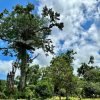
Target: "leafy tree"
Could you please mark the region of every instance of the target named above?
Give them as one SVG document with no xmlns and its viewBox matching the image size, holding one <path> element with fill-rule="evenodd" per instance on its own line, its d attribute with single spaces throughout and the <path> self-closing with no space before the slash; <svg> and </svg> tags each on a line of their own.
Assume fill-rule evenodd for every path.
<svg viewBox="0 0 100 100">
<path fill-rule="evenodd" d="M 82 95 L 83 97 L 87 97 L 92 98 L 90 97 L 94 98 L 92 97 L 98 97 L 99 96 L 100 98 L 100 87 L 99 89 L 100 85 L 100 81 L 99 83 L 97 82 L 98 83 L 89 82 L 91 83 L 86 82 L 84 86 L 82 91 Z"/>
<path fill-rule="evenodd" d="M 85 73 L 84 77 L 87 81 L 96 82 L 100 82 L 100 68 L 96 67 L 95 68 L 90 70 Z"/>
<path fill-rule="evenodd" d="M 34 6 L 34 5 L 30 3 L 29 4 L 24 7 L 25 6 L 19 5 L 19 4 L 15 6 L 13 10 L 9 12 L 9 11 L 5 9 L 4 11 L 0 13 L 0 39 L 5 43 L 4 47 L 0 47 L 0 49 L 5 56 L 15 56 L 16 58 L 17 67 L 20 68 L 21 75 L 20 80 L 20 82 L 19 91 L 23 91 L 25 87 L 26 83 L 26 72 L 29 65 L 32 61 L 32 60 L 36 58 L 36 57 L 37 56 L 33 57 L 30 55 L 35 52 L 36 49 L 42 48 L 46 53 L 51 52 L 49 53 L 54 53 L 53 50 L 54 46 L 52 45 L 52 41 L 49 39 L 47 39 L 48 35 L 52 34 L 51 33 L 52 28 L 55 26 L 62 30 L 63 26 L 63 25 L 62 21 L 61 23 L 57 22 L 59 20 L 60 14 L 56 12 L 55 12 L 51 9 L 49 9 L 45 6 L 43 9 L 42 17 L 40 17 L 34 13 L 33 14 Z M 47 19 L 48 16 L 48 21 Z"/>
<path fill-rule="evenodd" d="M 87 83 L 85 83 L 83 89 L 83 93 L 84 95 L 82 96 L 89 97 L 97 97 L 97 95 L 100 96 L 100 87 L 99 89 L 100 85 L 100 68 L 96 67 L 96 68 L 90 70 L 86 72 L 85 71 L 84 79 L 85 79 Z"/>
<path fill-rule="evenodd" d="M 90 57 L 90 59 L 88 64 L 84 63 L 82 64 L 80 68 L 78 68 L 78 75 L 82 77 L 84 81 L 83 84 L 82 88 L 81 86 L 82 90 L 82 96 L 85 97 L 97 97 L 97 95 L 100 96 L 100 91 L 98 90 L 100 90 L 99 86 L 100 82 L 100 68 L 96 66 L 97 67 L 89 65 L 90 62 L 92 65 L 94 61 L 93 62 L 94 58 L 95 57 Z"/>
<path fill-rule="evenodd" d="M 91 56 L 90 57 L 88 64 L 84 63 L 81 63 L 83 64 L 79 67 L 81 68 L 78 68 L 77 73 L 78 71 L 78 76 L 84 77 L 86 72 L 92 70 L 90 69 L 94 69 L 94 67 L 89 65 L 90 64 L 93 64 L 94 62 L 94 58 L 95 57 Z"/>
<path fill-rule="evenodd" d="M 81 67 L 80 68 L 79 67 L 77 71 L 79 76 L 83 77 L 86 81 L 96 82 L 100 82 L 100 68 L 96 66 L 91 66 L 85 63 L 82 63 Z M 94 58 L 94 57 L 91 56 L 89 62 L 89 63 L 93 63 L 94 61 L 93 62 Z"/>
<path fill-rule="evenodd" d="M 51 62 L 50 68 L 51 70 L 51 75 L 54 86 L 54 92 L 58 95 L 59 95 L 59 91 L 60 92 L 62 88 L 64 88 L 66 92 L 66 100 L 67 100 L 69 95 L 71 95 L 72 92 L 74 88 L 73 73 L 72 63 L 74 59 L 73 55 L 76 54 L 72 51 L 74 50 L 70 51 L 66 51 L 68 52 L 64 54 L 61 54 L 61 55 L 54 58 Z"/>
</svg>

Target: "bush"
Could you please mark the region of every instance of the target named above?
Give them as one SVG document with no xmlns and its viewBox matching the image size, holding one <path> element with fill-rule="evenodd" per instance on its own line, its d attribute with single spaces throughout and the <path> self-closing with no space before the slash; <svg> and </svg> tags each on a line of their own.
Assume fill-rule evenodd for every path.
<svg viewBox="0 0 100 100">
<path fill-rule="evenodd" d="M 64 97 L 65 95 L 66 97 L 66 90 L 63 88 L 62 87 L 59 91 L 59 95 Z"/>
<path fill-rule="evenodd" d="M 83 88 L 82 92 L 82 96 L 85 97 L 89 97 L 90 98 L 100 96 L 100 83 L 96 83 L 90 82 L 91 83 L 86 83 Z"/>
<path fill-rule="evenodd" d="M 0 99 L 7 99 L 7 98 L 5 94 L 0 92 Z"/>
<path fill-rule="evenodd" d="M 52 97 L 53 91 L 53 87 L 49 82 L 45 80 L 42 80 L 38 82 L 35 88 L 35 91 L 36 97 L 41 99 L 44 100 L 44 99 Z"/>
</svg>

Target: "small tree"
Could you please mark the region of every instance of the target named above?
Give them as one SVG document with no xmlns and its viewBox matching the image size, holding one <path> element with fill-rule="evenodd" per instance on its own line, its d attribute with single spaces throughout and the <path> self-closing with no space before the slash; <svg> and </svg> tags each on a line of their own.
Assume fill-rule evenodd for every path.
<svg viewBox="0 0 100 100">
<path fill-rule="evenodd" d="M 51 52 L 49 53 L 54 53 L 53 50 L 54 46 L 51 43 L 53 42 L 49 39 L 47 39 L 47 38 L 49 34 L 50 36 L 52 27 L 57 26 L 61 31 L 63 27 L 63 23 L 56 22 L 59 20 L 60 14 L 56 12 L 56 13 L 51 9 L 49 9 L 45 6 L 43 9 L 42 17 L 40 17 L 34 13 L 33 14 L 34 6 L 34 5 L 30 3 L 24 7 L 21 5 L 16 5 L 12 11 L 10 13 L 9 11 L 5 9 L 1 14 L 0 12 L 0 39 L 5 43 L 4 47 L 0 47 L 0 49 L 5 56 L 15 56 L 17 60 L 16 59 L 17 67 L 20 68 L 20 73 L 21 75 L 19 85 L 19 91 L 23 91 L 25 87 L 26 83 L 26 75 L 27 69 L 29 65 L 35 57 L 31 57 L 32 53 L 34 53 L 36 49 L 42 48 L 46 53 Z M 48 21 L 47 19 L 46 17 L 48 17 Z"/>
<path fill-rule="evenodd" d="M 77 73 L 78 71 L 78 76 L 85 77 L 86 72 L 91 71 L 89 70 L 96 68 L 94 67 L 89 65 L 90 63 L 93 64 L 94 62 L 94 57 L 92 56 L 91 55 L 88 63 L 89 64 L 83 63 L 82 64 L 80 67 L 79 69 L 78 67 Z"/>
<path fill-rule="evenodd" d="M 97 67 L 89 65 L 90 62 L 91 64 L 94 63 L 94 58 L 95 57 L 91 56 L 88 64 L 84 63 L 83 62 L 80 68 L 78 68 L 78 75 L 81 76 L 84 81 L 83 80 L 84 85 L 80 88 L 82 88 L 82 96 L 85 97 L 97 97 L 97 95 L 100 96 L 100 89 L 98 88 L 100 83 L 100 68 L 96 66 Z"/>
</svg>

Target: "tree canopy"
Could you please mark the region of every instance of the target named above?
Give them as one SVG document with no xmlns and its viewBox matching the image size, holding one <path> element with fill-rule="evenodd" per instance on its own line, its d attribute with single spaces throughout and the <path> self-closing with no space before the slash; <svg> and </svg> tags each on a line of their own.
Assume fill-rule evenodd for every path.
<svg viewBox="0 0 100 100">
<path fill-rule="evenodd" d="M 3 47 L 0 47 L 0 48 L 5 56 L 9 55 L 10 56 L 16 56 L 17 60 L 15 61 L 17 65 L 16 66 L 18 69 L 19 67 L 21 71 L 20 86 L 19 90 L 21 91 L 25 88 L 26 80 L 26 73 L 28 69 L 27 68 L 29 65 L 29 63 L 32 63 L 33 59 L 37 56 L 33 57 L 31 56 L 32 52 L 33 54 L 35 50 L 41 48 L 47 53 L 50 52 L 50 53 L 54 53 L 53 50 L 54 46 L 52 44 L 52 40 L 47 38 L 49 34 L 50 36 L 52 27 L 57 26 L 61 31 L 63 27 L 63 23 L 62 22 L 58 22 L 60 15 L 59 13 L 55 12 L 51 9 L 49 9 L 45 6 L 43 9 L 42 17 L 34 13 L 33 14 L 34 6 L 34 5 L 30 3 L 28 3 L 25 7 L 21 5 L 17 4 L 11 12 L 5 9 L 1 14 L 0 12 L 0 39 L 8 44 Z M 49 18 L 46 18 L 47 17 Z"/>
</svg>

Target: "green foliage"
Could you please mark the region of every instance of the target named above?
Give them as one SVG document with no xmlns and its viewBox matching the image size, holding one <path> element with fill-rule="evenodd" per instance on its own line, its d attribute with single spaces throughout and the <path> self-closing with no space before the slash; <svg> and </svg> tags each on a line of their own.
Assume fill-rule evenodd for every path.
<svg viewBox="0 0 100 100">
<path fill-rule="evenodd" d="M 24 91 L 20 96 L 21 97 L 27 99 L 32 99 L 32 98 L 34 95 L 33 91 L 28 87 L 26 87 Z"/>
<path fill-rule="evenodd" d="M 89 66 L 88 64 L 84 63 L 83 62 L 80 68 L 79 67 L 77 71 L 79 76 L 84 77 L 86 72 L 91 70 L 92 68 L 93 70 L 93 66 Z"/>
<path fill-rule="evenodd" d="M 39 79 L 41 74 L 39 69 L 39 65 L 34 65 L 29 67 L 28 68 L 26 74 L 26 80 L 28 84 L 37 84 L 37 82 Z"/>
<path fill-rule="evenodd" d="M 66 90 L 63 88 L 60 89 L 58 94 L 63 97 L 67 96 L 66 95 Z"/>
<path fill-rule="evenodd" d="M 95 68 L 88 71 L 87 70 L 84 76 L 84 78 L 88 81 L 96 82 L 100 82 L 100 68 L 95 67 L 97 68 Z"/>
<path fill-rule="evenodd" d="M 100 96 L 100 82 L 98 83 L 89 82 L 88 84 L 88 82 L 86 83 L 85 84 L 83 88 L 82 93 L 83 97 L 96 97 Z"/>
<path fill-rule="evenodd" d="M 47 98 L 52 97 L 53 93 L 53 87 L 51 83 L 45 80 L 40 80 L 37 84 L 35 88 L 36 97 L 41 99 L 42 100 L 43 100 Z"/>
<path fill-rule="evenodd" d="M 0 80 L 0 92 L 3 92 L 5 90 L 6 86 L 6 81 L 4 80 Z"/>
<path fill-rule="evenodd" d="M 84 80 L 78 77 L 77 76 L 76 83 L 75 92 L 75 96 L 81 97 L 81 95 L 85 82 Z"/>
<path fill-rule="evenodd" d="M 45 67 L 40 68 L 41 77 L 39 77 L 43 80 L 46 80 L 50 82 L 52 81 L 51 73 L 50 68 L 49 66 Z"/>
<path fill-rule="evenodd" d="M 75 53 L 72 51 L 67 51 L 67 53 L 63 54 L 62 54 L 59 56 L 58 56 L 51 61 L 50 69 L 51 73 L 52 81 L 54 85 L 54 93 L 58 95 L 61 89 L 64 88 L 66 91 L 66 96 L 70 95 L 72 92 L 74 88 L 74 82 L 73 78 L 74 80 L 73 76 L 74 78 L 73 72 L 72 63 L 74 59 L 73 56 Z"/>
<path fill-rule="evenodd" d="M 18 64 L 17 68 L 20 68 L 21 72 L 21 75 L 19 83 L 19 90 L 22 91 L 24 90 L 26 83 L 27 78 L 26 80 L 27 69 L 29 65 L 36 57 L 35 56 L 34 58 L 30 55 L 36 51 L 34 50 L 41 48 L 47 53 L 49 52 L 53 54 L 54 53 L 53 51 L 54 47 L 52 43 L 51 39 L 47 39 L 48 35 L 50 35 L 53 27 L 55 26 L 62 30 L 64 26 L 62 22 L 58 22 L 59 20 L 60 14 L 57 14 L 59 13 L 53 11 L 52 9 L 48 9 L 47 7 L 44 7 L 42 17 L 34 13 L 33 14 L 34 9 L 34 5 L 30 3 L 28 3 L 25 7 L 21 5 L 16 5 L 13 9 L 12 11 L 7 11 L 6 9 L 1 13 L 0 14 L 0 39 L 7 43 L 8 44 L 3 47 L 0 47 L 0 50 L 2 50 L 2 54 L 6 56 L 16 56 L 16 61 Z M 48 20 L 47 22 L 47 18 L 48 16 Z"/>
<path fill-rule="evenodd" d="M 46 7 L 45 6 L 43 10 L 43 14 L 42 18 L 37 15 L 31 12 L 34 10 L 34 5 L 30 3 L 25 7 L 21 5 L 16 5 L 13 10 L 14 11 L 8 12 L 10 11 L 4 10 L 0 15 L 0 39 L 7 42 L 8 45 L 7 46 L 5 49 L 3 48 L 0 49 L 4 51 L 3 55 L 10 55 L 12 54 L 9 49 L 11 48 L 16 53 L 18 52 L 19 54 L 19 50 L 17 49 L 22 48 L 31 51 L 31 50 L 35 51 L 35 49 L 42 48 L 45 52 L 49 52 L 53 53 L 53 45 L 50 46 L 51 42 L 51 40 L 50 39 L 46 39 L 47 36 L 51 34 L 51 28 L 55 26 L 62 30 L 63 26 L 63 23 L 58 23 L 57 21 L 59 20 L 60 14 L 56 13 L 51 9 L 49 9 Z M 50 23 L 48 23 L 46 16 L 51 20 Z M 18 55 L 17 56 L 18 58 Z"/>
<path fill-rule="evenodd" d="M 15 86 L 14 88 L 11 92 L 8 88 L 9 87 L 6 87 L 3 93 L 5 94 L 7 100 L 8 99 L 13 99 L 13 98 L 17 99 L 19 97 L 19 93 L 17 88 Z"/>
<path fill-rule="evenodd" d="M 84 78 L 84 79 L 88 78 L 86 77 L 87 75 L 85 74 L 89 74 L 87 73 L 91 71 L 89 70 L 93 70 L 97 67 L 94 67 L 89 65 L 90 63 L 93 64 L 94 62 L 94 58 L 95 57 L 91 56 L 90 57 L 88 64 L 84 63 L 81 64 L 80 68 L 78 68 L 77 73 L 78 71 L 78 76 L 80 76 Z"/>
<path fill-rule="evenodd" d="M 48 9 L 46 5 L 43 9 L 43 11 L 42 15 L 45 17 L 49 15 L 50 19 L 50 23 L 51 22 L 53 23 L 48 27 L 51 28 L 54 26 L 56 26 L 61 30 L 62 30 L 64 26 L 62 22 L 61 23 L 57 23 L 56 19 L 57 20 L 61 20 L 59 19 L 60 15 L 60 14 L 56 12 L 56 13 L 51 9 L 53 8 L 49 9 Z"/>
<path fill-rule="evenodd" d="M 7 99 L 7 97 L 4 93 L 0 92 L 0 99 Z"/>
<path fill-rule="evenodd" d="M 80 88 L 82 89 L 82 96 L 85 97 L 96 97 L 100 96 L 100 84 L 99 86 L 100 82 L 100 68 L 98 67 L 91 66 L 87 64 L 83 63 L 79 69 L 78 67 L 78 72 L 79 76 L 81 76 L 82 77 L 84 81 L 83 80 L 83 84 Z M 93 63 L 94 61 L 93 62 L 94 58 L 95 57 L 90 57 L 90 59 L 89 63 Z"/>
<path fill-rule="evenodd" d="M 6 81 L 4 80 L 0 80 L 0 99 L 7 99 L 7 97 L 5 93 L 6 87 Z"/>
</svg>

